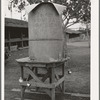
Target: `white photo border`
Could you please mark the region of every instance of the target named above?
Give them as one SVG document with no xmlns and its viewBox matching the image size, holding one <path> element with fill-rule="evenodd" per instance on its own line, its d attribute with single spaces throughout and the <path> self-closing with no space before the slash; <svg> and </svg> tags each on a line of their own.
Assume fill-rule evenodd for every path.
<svg viewBox="0 0 100 100">
<path fill-rule="evenodd" d="M 91 66 L 90 64 L 91 73 L 90 78 L 91 76 L 91 86 L 90 91 L 91 89 L 90 99 L 93 100 L 99 100 L 99 0 L 91 0 L 91 50 L 90 48 L 91 54 Z M 4 13 L 5 7 L 4 9 L 5 0 L 1 0 L 1 100 L 4 100 L 4 68 L 5 70 L 4 61 Z"/>
</svg>

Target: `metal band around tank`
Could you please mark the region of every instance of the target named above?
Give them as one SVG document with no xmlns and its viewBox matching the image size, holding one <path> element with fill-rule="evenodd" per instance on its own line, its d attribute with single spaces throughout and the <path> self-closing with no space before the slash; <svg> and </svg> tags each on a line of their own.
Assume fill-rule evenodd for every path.
<svg viewBox="0 0 100 100">
<path fill-rule="evenodd" d="M 50 38 L 52 39 L 29 39 L 29 41 L 62 41 L 64 39 L 54 39 Z"/>
</svg>

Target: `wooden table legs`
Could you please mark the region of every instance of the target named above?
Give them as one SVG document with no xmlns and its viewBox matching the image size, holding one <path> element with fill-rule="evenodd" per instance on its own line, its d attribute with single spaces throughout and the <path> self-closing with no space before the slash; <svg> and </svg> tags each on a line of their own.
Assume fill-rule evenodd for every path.
<svg viewBox="0 0 100 100">
<path fill-rule="evenodd" d="M 42 78 L 39 78 L 39 74 L 38 70 L 39 68 L 38 69 L 34 67 L 31 68 L 27 66 L 23 68 L 23 66 L 21 66 L 21 82 L 20 80 L 21 88 L 21 100 L 24 100 L 24 96 L 26 87 L 31 86 L 33 86 L 37 88 L 38 91 L 40 88 L 44 88 L 44 90 L 51 98 L 51 100 L 55 100 L 55 91 L 56 87 L 57 87 L 59 86 L 63 96 L 64 92 L 64 63 L 62 67 L 61 66 L 62 70 L 62 75 L 59 76 L 55 71 L 56 65 L 54 64 L 52 64 L 52 67 L 48 68 L 46 73 L 45 74 L 41 74 Z M 26 73 L 27 71 L 27 74 L 29 74 L 27 78 L 25 80 L 24 76 L 25 72 L 24 74 L 24 68 Z M 45 82 L 48 77 L 50 79 L 50 83 L 45 83 Z M 33 79 L 36 81 L 31 81 L 29 80 Z"/>
<path fill-rule="evenodd" d="M 62 99 L 64 100 L 65 87 L 65 84 L 63 80 L 62 85 Z M 66 68 L 64 68 L 65 66 L 63 63 L 62 68 L 62 75 L 64 78 L 65 73 L 64 69 Z"/>
<path fill-rule="evenodd" d="M 21 86 L 21 100 L 24 100 L 24 97 L 26 86 Z M 21 68 L 21 76 L 20 81 L 23 81 L 24 79 L 24 69 L 22 65 Z"/>
<path fill-rule="evenodd" d="M 52 69 L 51 67 L 51 83 L 54 83 L 55 81 L 55 70 L 54 66 L 56 65 L 53 65 Z M 55 100 L 55 88 L 52 88 L 51 91 L 51 100 Z"/>
<path fill-rule="evenodd" d="M 21 100 L 24 100 L 24 97 L 26 86 L 21 86 Z"/>
</svg>

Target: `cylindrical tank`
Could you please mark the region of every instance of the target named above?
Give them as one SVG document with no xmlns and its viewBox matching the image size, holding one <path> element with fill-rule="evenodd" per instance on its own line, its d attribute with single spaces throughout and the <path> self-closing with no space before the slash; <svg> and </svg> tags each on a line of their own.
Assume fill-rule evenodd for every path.
<svg viewBox="0 0 100 100">
<path fill-rule="evenodd" d="M 61 18 L 56 9 L 53 5 L 54 4 L 47 3 L 43 3 L 45 4 L 40 4 L 33 10 L 29 13 L 29 17 L 27 18 L 29 18 L 28 22 L 29 30 L 29 55 L 30 59 L 35 59 L 39 61 L 43 61 L 47 62 L 46 61 L 56 60 L 60 57 L 59 56 L 61 57 L 63 49 L 63 34 Z"/>
</svg>

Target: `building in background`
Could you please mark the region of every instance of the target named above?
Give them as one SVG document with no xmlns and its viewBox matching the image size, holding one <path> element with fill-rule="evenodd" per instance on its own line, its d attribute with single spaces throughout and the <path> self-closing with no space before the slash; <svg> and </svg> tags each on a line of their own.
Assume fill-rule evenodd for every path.
<svg viewBox="0 0 100 100">
<path fill-rule="evenodd" d="M 27 47 L 28 45 L 28 22 L 20 20 L 15 19 L 5 18 L 5 47 L 8 47 L 9 50 L 13 50 Z"/>
<path fill-rule="evenodd" d="M 65 29 L 66 34 L 67 42 L 72 42 L 85 41 L 87 40 L 87 35 L 85 30 L 80 30 L 82 31 L 78 30 L 75 30 L 67 28 L 68 29 Z"/>
</svg>

